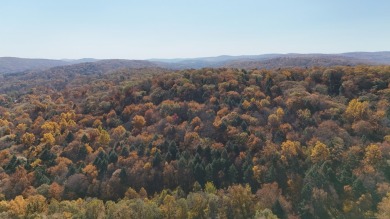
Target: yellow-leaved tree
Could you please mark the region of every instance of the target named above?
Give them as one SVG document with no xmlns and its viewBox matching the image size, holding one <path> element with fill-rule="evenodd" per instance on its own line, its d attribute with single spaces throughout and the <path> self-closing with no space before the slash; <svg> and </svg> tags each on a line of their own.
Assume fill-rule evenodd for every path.
<svg viewBox="0 0 390 219">
<path fill-rule="evenodd" d="M 50 121 L 46 121 L 41 127 L 45 133 L 51 133 L 52 135 L 56 135 L 60 134 L 60 127 L 58 123 Z"/>
<path fill-rule="evenodd" d="M 45 133 L 43 136 L 43 138 L 41 138 L 41 142 L 49 145 L 52 146 L 55 144 L 55 139 L 52 133 Z"/>
<path fill-rule="evenodd" d="M 323 143 L 319 141 L 317 141 L 314 147 L 311 152 L 311 159 L 313 163 L 316 163 L 327 160 L 330 154 L 330 152 L 326 145 Z"/>
<path fill-rule="evenodd" d="M 283 142 L 281 146 L 281 158 L 283 162 L 288 163 L 288 160 L 295 159 L 297 158 L 295 158 L 298 154 L 298 152 L 300 147 L 300 143 L 298 141 L 294 141 L 288 140 L 284 142 Z"/>
<path fill-rule="evenodd" d="M 75 111 L 70 111 L 72 112 L 61 113 L 60 124 L 61 128 L 65 129 L 65 128 L 76 125 L 76 122 L 74 120 L 76 116 L 74 112 Z"/>
<path fill-rule="evenodd" d="M 99 135 L 98 139 L 98 143 L 101 145 L 109 145 L 107 144 L 111 141 L 109 133 L 100 126 L 99 126 L 97 130 L 98 130 Z"/>
<path fill-rule="evenodd" d="M 29 147 L 30 146 L 35 142 L 35 135 L 31 133 L 26 132 L 26 133 L 23 134 L 21 139 L 23 144 Z"/>
<path fill-rule="evenodd" d="M 24 196 L 16 196 L 15 199 L 11 200 L 9 203 L 9 208 L 10 214 L 16 218 L 22 218 L 26 215 L 26 211 L 27 205 L 28 204 L 27 200 L 22 197 Z"/>
<path fill-rule="evenodd" d="M 365 151 L 364 162 L 366 164 L 375 166 L 376 165 L 380 163 L 382 159 L 382 154 L 378 145 L 374 144 L 370 144 L 370 145 L 366 147 Z"/>
<path fill-rule="evenodd" d="M 367 117 L 369 112 L 369 105 L 367 101 L 361 102 L 358 101 L 358 99 L 354 99 L 350 101 L 346 109 L 345 114 L 348 119 L 354 120 L 354 121 L 363 119 Z"/>
</svg>

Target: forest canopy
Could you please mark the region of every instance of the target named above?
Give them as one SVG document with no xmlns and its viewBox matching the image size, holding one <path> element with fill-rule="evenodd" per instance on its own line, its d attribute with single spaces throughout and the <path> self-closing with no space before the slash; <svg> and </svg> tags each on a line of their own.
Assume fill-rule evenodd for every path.
<svg viewBox="0 0 390 219">
<path fill-rule="evenodd" d="M 108 74 L 92 75 L 74 74 L 69 79 L 61 72 L 49 75 L 11 75 L 2 81 L 0 99 L 0 217 L 19 217 L 37 215 L 49 215 L 60 218 L 76 217 L 97 218 L 99 214 L 111 218 L 349 218 L 389 218 L 390 209 L 390 66 L 356 66 L 342 67 L 284 68 L 269 70 L 259 69 L 209 68 L 168 72 L 161 69 L 120 69 Z"/>
</svg>

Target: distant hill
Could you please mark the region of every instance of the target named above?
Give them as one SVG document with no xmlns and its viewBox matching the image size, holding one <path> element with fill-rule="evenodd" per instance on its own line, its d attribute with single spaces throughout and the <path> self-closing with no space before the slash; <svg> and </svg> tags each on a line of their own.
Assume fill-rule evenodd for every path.
<svg viewBox="0 0 390 219">
<path fill-rule="evenodd" d="M 153 68 L 160 67 L 156 64 L 148 61 L 142 60 L 134 60 L 112 59 L 104 60 L 92 62 L 88 62 L 70 65 L 54 67 L 41 72 L 43 74 L 68 74 L 69 76 L 78 74 L 79 75 L 102 74 L 106 73 L 110 71 L 114 71 L 118 69 L 125 68 L 137 69 L 138 68 Z"/>
<path fill-rule="evenodd" d="M 61 75 L 62 77 L 66 76 L 69 77 L 73 77 L 77 75 L 81 75 L 102 74 L 106 73 L 110 71 L 114 71 L 118 69 L 125 68 L 137 69 L 138 68 L 155 68 L 160 67 L 156 64 L 148 61 L 140 60 L 130 60 L 113 59 L 109 60 L 104 60 L 92 62 L 88 62 L 75 64 L 69 64 L 61 66 L 58 66 L 43 70 L 37 69 L 33 70 L 29 70 L 21 72 L 7 74 L 5 77 L 22 76 L 26 77 L 31 76 L 33 77 L 38 74 L 45 77 L 50 77 L 53 75 Z"/>
<path fill-rule="evenodd" d="M 20 72 L 28 70 L 43 70 L 54 67 L 59 66 L 71 65 L 73 64 L 89 62 L 94 62 L 98 60 L 89 58 L 70 60 L 65 59 L 61 60 L 45 59 L 30 59 L 26 58 L 6 57 L 0 57 L 0 75 L 3 74 L 11 73 Z"/>
<path fill-rule="evenodd" d="M 320 66 L 324 67 L 337 66 L 352 66 L 366 64 L 374 65 L 375 64 L 379 64 L 372 61 L 361 59 L 352 58 L 340 56 L 326 55 L 300 55 L 298 56 L 286 56 L 268 59 L 259 61 L 245 60 L 236 60 L 228 62 L 223 64 L 223 67 L 228 67 L 249 69 L 262 68 L 271 69 L 276 68 L 299 67 L 307 67 Z"/>
<path fill-rule="evenodd" d="M 89 62 L 55 67 L 43 70 L 29 70 L 20 72 L 5 74 L 0 77 L 0 92 L 6 92 L 10 90 L 15 90 L 16 87 L 25 91 L 29 90 L 31 87 L 46 86 L 61 89 L 65 87 L 70 82 L 83 80 L 85 78 L 92 78 L 103 77 L 107 75 L 114 74 L 126 76 L 134 72 L 138 72 L 138 69 L 145 74 L 153 73 L 162 71 L 157 64 L 148 61 L 140 60 L 100 60 L 102 61 Z M 88 80 L 83 82 L 88 84 Z"/>
<path fill-rule="evenodd" d="M 265 54 L 263 55 L 252 55 L 234 56 L 222 55 L 224 56 L 210 57 L 191 58 L 187 59 L 154 59 L 148 60 L 155 63 L 164 68 L 179 69 L 177 70 L 191 68 L 198 69 L 208 67 L 223 67 L 227 63 L 238 61 L 257 61 L 280 57 L 284 55 L 280 54 Z"/>
<path fill-rule="evenodd" d="M 88 62 L 95 62 L 100 61 L 99 59 L 89 58 L 84 58 L 80 59 L 63 59 L 60 61 L 65 61 L 69 63 L 70 64 L 76 64 Z"/>
<path fill-rule="evenodd" d="M 0 57 L 0 74 L 18 72 L 27 70 L 32 69 L 42 69 L 63 65 L 67 65 L 70 63 L 68 62 L 59 60 L 41 59 L 27 59 L 23 58 L 5 57 Z"/>
<path fill-rule="evenodd" d="M 326 67 L 330 66 L 347 65 L 357 65 L 361 64 L 374 65 L 390 64 L 390 52 L 352 52 L 354 53 L 330 54 L 272 54 L 256 55 L 234 56 L 224 56 L 199 58 L 179 59 L 151 59 L 151 61 L 156 63 L 162 67 L 174 69 L 181 69 L 192 68 L 197 69 L 207 67 L 223 67 L 246 68 L 259 68 L 294 67 L 299 67 L 322 66 Z"/>
<path fill-rule="evenodd" d="M 342 56 L 347 57 L 355 58 L 365 60 L 374 62 L 380 64 L 390 64 L 390 52 L 386 52 L 386 51 L 384 52 L 357 52 L 345 53 L 341 54 Z"/>
<path fill-rule="evenodd" d="M 350 52 L 352 53 L 330 54 L 272 54 L 254 55 L 232 56 L 225 55 L 214 57 L 186 58 L 166 59 L 133 60 L 117 59 L 98 60 L 93 58 L 75 59 L 52 60 L 48 59 L 31 59 L 7 57 L 0 57 L 0 74 L 17 73 L 28 71 L 44 71 L 50 69 L 49 71 L 62 71 L 67 72 L 71 71 L 83 74 L 100 73 L 119 68 L 143 68 L 156 67 L 175 70 L 190 69 L 198 69 L 208 67 L 216 68 L 214 67 L 253 68 L 269 68 L 292 67 L 302 67 L 321 66 L 325 67 L 343 65 L 351 65 L 351 66 L 363 64 L 368 65 L 386 65 L 390 64 L 390 52 Z"/>
</svg>

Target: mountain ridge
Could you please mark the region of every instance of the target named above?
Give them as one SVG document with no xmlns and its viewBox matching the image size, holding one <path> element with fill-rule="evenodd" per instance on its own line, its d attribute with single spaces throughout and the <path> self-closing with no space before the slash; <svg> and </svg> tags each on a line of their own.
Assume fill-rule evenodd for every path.
<svg viewBox="0 0 390 219">
<path fill-rule="evenodd" d="M 256 55 L 242 55 L 238 56 L 224 55 L 212 57 L 184 58 L 162 59 L 148 59 L 140 60 L 118 59 L 95 59 L 91 58 L 75 59 L 63 59 L 59 60 L 53 59 L 39 59 L 8 57 L 0 57 L 0 75 L 5 74 L 21 72 L 32 70 L 46 70 L 55 67 L 76 65 L 86 63 L 96 63 L 100 66 L 102 61 L 109 62 L 116 62 L 116 67 L 134 68 L 135 62 L 144 61 L 144 65 L 141 65 L 135 68 L 156 67 L 175 70 L 190 69 L 192 68 L 197 69 L 211 67 L 227 67 L 251 69 L 254 68 L 269 68 L 292 67 L 330 66 L 345 65 L 358 65 L 362 64 L 369 65 L 390 65 L 390 51 L 381 51 L 379 52 L 351 52 L 336 54 L 310 53 L 306 54 L 296 53 L 289 53 L 283 54 L 275 53 Z M 128 66 L 129 62 L 134 62 Z"/>
<path fill-rule="evenodd" d="M 98 59 L 85 58 L 81 59 L 65 59 L 59 60 L 55 59 L 35 58 L 31 58 L 9 57 L 0 57 L 0 74 L 4 74 L 11 73 L 20 72 L 28 70 L 43 70 L 54 67 L 61 66 L 69 65 L 88 62 L 94 62 Z"/>
</svg>

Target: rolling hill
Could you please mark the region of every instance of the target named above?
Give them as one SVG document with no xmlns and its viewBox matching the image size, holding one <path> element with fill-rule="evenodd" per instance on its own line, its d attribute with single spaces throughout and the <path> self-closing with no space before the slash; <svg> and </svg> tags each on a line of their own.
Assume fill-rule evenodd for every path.
<svg viewBox="0 0 390 219">
<path fill-rule="evenodd" d="M 34 70 L 27 70 L 22 72 L 3 74 L 5 75 L 0 75 L 0 83 L 3 83 L 0 87 L 0 92 L 5 93 L 16 89 L 23 93 L 28 92 L 30 88 L 40 86 L 45 86 L 57 89 L 61 89 L 71 83 L 78 83 L 81 81 L 88 84 L 88 80 L 105 77 L 107 75 L 112 74 L 117 75 L 123 72 L 130 72 L 129 75 L 138 70 L 142 72 L 146 75 L 152 73 L 163 71 L 159 66 L 152 62 L 141 60 L 101 60 L 101 61 L 81 63 L 77 64 L 53 67 L 48 69 L 42 70 L 38 69 Z M 127 78 L 128 74 L 122 74 L 122 78 Z"/>
<path fill-rule="evenodd" d="M 324 67 L 337 66 L 352 66 L 365 64 L 366 65 L 376 65 L 379 63 L 362 59 L 353 58 L 341 56 L 331 55 L 292 55 L 290 56 L 284 56 L 263 60 L 236 60 L 227 62 L 222 65 L 224 67 L 228 67 L 250 69 L 258 69 L 262 68 L 269 69 L 277 68 L 296 67 L 309 67 L 320 66 Z"/>
<path fill-rule="evenodd" d="M 264 68 L 269 69 L 283 67 L 295 67 L 328 66 L 351 65 L 351 66 L 363 64 L 370 65 L 385 65 L 390 64 L 390 52 L 355 52 L 353 53 L 329 54 L 296 54 L 292 53 L 288 54 L 273 54 L 255 55 L 233 56 L 203 57 L 205 58 L 175 59 L 153 59 L 149 60 L 158 64 L 163 67 L 174 69 L 181 69 L 192 68 L 197 69 L 207 67 L 227 67 L 251 69 L 256 68 Z"/>
<path fill-rule="evenodd" d="M 62 66 L 75 64 L 89 62 L 94 62 L 98 60 L 94 59 L 86 58 L 84 59 L 68 60 L 38 59 L 19 58 L 15 57 L 0 57 L 0 75 L 9 73 L 20 72 L 28 70 L 43 70 L 54 67 L 58 66 Z"/>
<path fill-rule="evenodd" d="M 1 57 L 0 60 L 0 74 L 10 73 L 23 71 L 31 69 L 43 69 L 52 67 L 56 66 L 65 65 L 69 64 L 69 62 L 59 60 L 41 59 L 27 59 L 23 58 L 7 57 Z"/>
<path fill-rule="evenodd" d="M 349 65 L 351 66 L 363 64 L 368 65 L 386 65 L 390 64 L 390 52 L 350 52 L 352 53 L 330 54 L 296 54 L 292 53 L 286 54 L 272 54 L 254 55 L 232 56 L 225 55 L 214 57 L 186 58 L 137 60 L 113 59 L 100 60 L 88 58 L 74 60 L 70 59 L 57 60 L 45 59 L 30 59 L 7 57 L 0 57 L 0 75 L 27 71 L 44 71 L 50 68 L 59 67 L 48 71 L 60 71 L 63 69 L 67 71 L 80 70 L 85 73 L 105 72 L 108 69 L 124 68 L 142 68 L 157 67 L 175 70 L 190 69 L 198 69 L 208 67 L 227 67 L 253 69 L 254 68 L 264 68 L 269 69 L 283 67 L 293 67 L 330 66 Z M 69 68 L 64 66 L 73 66 Z"/>
</svg>

